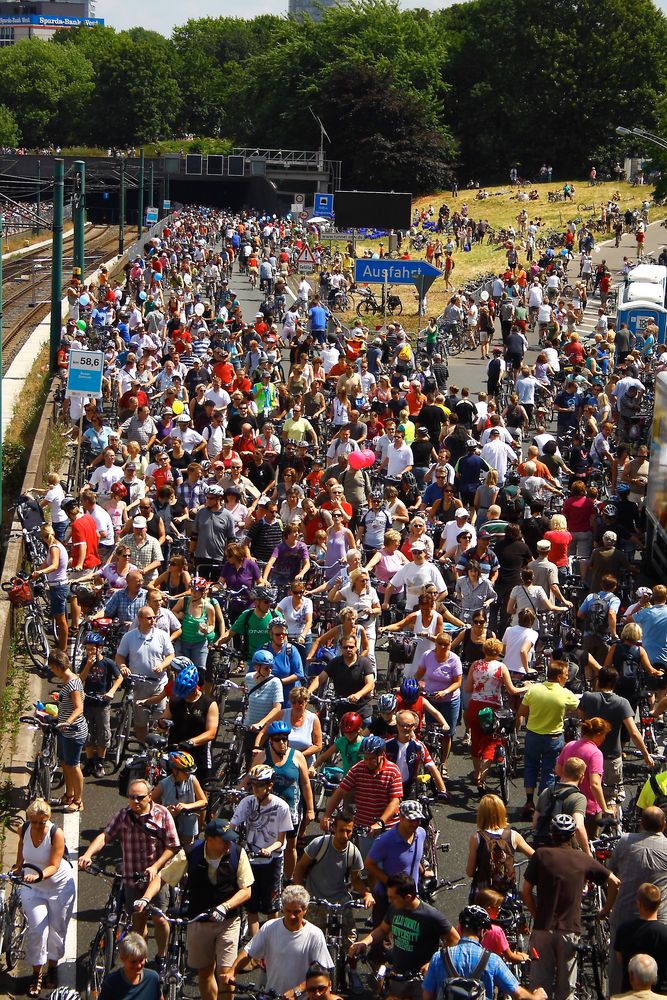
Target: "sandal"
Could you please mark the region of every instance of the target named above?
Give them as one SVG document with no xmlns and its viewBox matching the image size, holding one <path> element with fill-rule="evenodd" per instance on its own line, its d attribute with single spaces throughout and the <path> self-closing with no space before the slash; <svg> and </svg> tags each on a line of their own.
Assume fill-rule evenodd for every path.
<svg viewBox="0 0 667 1000">
<path fill-rule="evenodd" d="M 43 984 L 46 989 L 53 990 L 58 988 L 58 977 L 57 966 L 53 966 L 49 965 L 43 979 Z"/>
<path fill-rule="evenodd" d="M 65 807 L 64 812 L 69 813 L 83 812 L 84 806 L 82 800 L 76 800 L 72 799 Z"/>
<path fill-rule="evenodd" d="M 41 970 L 37 973 L 33 971 L 33 976 L 27 991 L 27 995 L 30 997 L 37 997 L 40 995 L 42 988 L 42 984 L 43 974 Z"/>
</svg>

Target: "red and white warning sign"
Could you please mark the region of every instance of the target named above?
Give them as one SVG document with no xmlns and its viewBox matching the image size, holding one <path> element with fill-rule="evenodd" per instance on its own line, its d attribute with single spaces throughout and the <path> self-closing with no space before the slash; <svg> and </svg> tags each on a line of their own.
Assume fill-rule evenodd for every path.
<svg viewBox="0 0 667 1000">
<path fill-rule="evenodd" d="M 305 242 L 297 257 L 296 266 L 297 270 L 305 273 L 312 272 L 316 266 L 316 262 L 312 251 L 308 243 Z"/>
</svg>

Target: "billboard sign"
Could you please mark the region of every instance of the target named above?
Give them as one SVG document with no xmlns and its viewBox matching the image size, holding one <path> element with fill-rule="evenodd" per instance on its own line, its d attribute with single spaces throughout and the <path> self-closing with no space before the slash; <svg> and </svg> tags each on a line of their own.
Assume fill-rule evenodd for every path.
<svg viewBox="0 0 667 1000">
<path fill-rule="evenodd" d="M 407 230 L 411 225 L 412 197 L 411 193 L 347 191 L 338 191 L 334 194 L 336 210 L 336 224 L 339 229 L 364 228 L 374 228 L 382 230 L 400 229 Z"/>
</svg>

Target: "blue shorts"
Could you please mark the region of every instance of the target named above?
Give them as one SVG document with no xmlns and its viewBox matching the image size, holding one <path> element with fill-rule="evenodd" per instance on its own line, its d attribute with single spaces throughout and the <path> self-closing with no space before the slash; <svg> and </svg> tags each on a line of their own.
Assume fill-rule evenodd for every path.
<svg viewBox="0 0 667 1000">
<path fill-rule="evenodd" d="M 84 745 L 84 741 L 74 740 L 59 733 L 57 737 L 58 756 L 61 763 L 67 766 L 75 767 L 79 765 Z"/>
<path fill-rule="evenodd" d="M 61 615 L 65 614 L 66 610 L 67 601 L 69 594 L 69 584 L 55 584 L 49 586 L 50 611 L 53 616 Z"/>
</svg>

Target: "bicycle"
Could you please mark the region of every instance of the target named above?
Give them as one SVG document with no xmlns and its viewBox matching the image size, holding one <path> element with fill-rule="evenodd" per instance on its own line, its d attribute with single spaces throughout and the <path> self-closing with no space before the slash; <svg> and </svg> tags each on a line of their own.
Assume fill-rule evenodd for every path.
<svg viewBox="0 0 667 1000">
<path fill-rule="evenodd" d="M 50 801 L 53 786 L 56 782 L 56 774 L 58 765 L 57 744 L 56 740 L 58 723 L 57 717 L 42 713 L 31 716 L 26 715 L 20 717 L 20 722 L 42 732 L 42 742 L 31 768 L 31 774 L 28 786 L 28 802 L 37 798 L 43 798 L 46 802 Z"/>
<path fill-rule="evenodd" d="M 205 814 L 206 822 L 221 816 L 225 818 L 231 818 L 231 813 L 238 803 L 249 793 L 245 790 L 229 787 L 219 787 L 213 782 L 206 782 L 204 789 L 208 795 L 208 800 Z M 225 808 L 228 802 L 232 808 Z M 230 815 L 224 816 L 225 812 Z"/>
<path fill-rule="evenodd" d="M 173 726 L 173 720 L 161 719 L 156 718 L 162 711 L 160 706 L 151 705 L 144 707 L 149 717 L 149 730 L 146 737 L 144 748 L 138 753 L 128 758 L 125 764 L 124 778 L 127 773 L 127 786 L 124 781 L 119 781 L 119 791 L 124 794 L 132 781 L 141 779 L 146 780 L 152 788 L 168 773 L 166 749 L 168 745 L 168 737 L 151 729 L 158 721 L 161 728 L 168 729 Z"/>
<path fill-rule="evenodd" d="M 188 918 L 180 915 L 169 915 L 154 905 L 149 904 L 144 908 L 146 912 L 164 919 L 169 925 L 170 931 L 164 971 L 162 978 L 165 988 L 164 994 L 168 1000 L 180 1000 L 183 994 L 183 988 L 187 973 L 187 959 L 186 934 L 188 923 Z"/>
<path fill-rule="evenodd" d="M 638 712 L 639 720 L 639 729 L 648 753 L 652 755 L 658 753 L 658 744 L 655 729 L 655 719 L 652 713 L 653 711 L 651 696 L 651 692 L 647 689 L 642 687 L 639 694 Z"/>
<path fill-rule="evenodd" d="M 326 912 L 325 936 L 333 962 L 333 985 L 335 990 L 342 991 L 347 989 L 350 984 L 349 968 L 347 954 L 349 943 L 345 929 L 343 915 L 347 910 L 356 909 L 366 909 L 362 901 L 350 899 L 338 904 L 322 898 L 314 897 L 310 900 L 312 905 L 320 905 Z"/>
<path fill-rule="evenodd" d="M 20 574 L 2 584 L 2 590 L 7 594 L 21 586 L 25 593 L 25 598 L 18 600 L 11 599 L 15 607 L 21 607 L 24 613 L 23 624 L 23 636 L 27 652 L 35 667 L 43 674 L 47 673 L 47 663 L 50 650 L 49 639 L 56 640 L 55 621 L 50 609 L 47 584 L 42 576 L 30 582 L 26 574 Z"/>
<path fill-rule="evenodd" d="M 26 884 L 22 877 L 10 871 L 6 873 L 0 873 L 0 881 L 10 882 L 12 886 L 8 901 L 3 894 L 0 894 L 0 952 L 4 953 L 7 971 L 11 971 L 22 956 L 24 941 L 27 929 L 27 921 L 22 907 L 20 895 L 20 886 Z M 23 867 L 36 871 L 41 878 L 42 873 L 37 867 L 25 862 Z"/>
<path fill-rule="evenodd" d="M 116 960 L 118 945 L 122 937 L 131 930 L 132 918 L 125 906 L 123 881 L 125 877 L 120 868 L 112 874 L 101 867 L 92 864 L 88 869 L 82 869 L 112 885 L 96 932 L 90 946 L 85 962 L 87 966 L 86 987 L 86 1000 L 97 1000 L 104 977 L 112 971 Z M 136 873 L 131 877 L 146 880 L 144 873 Z"/>
</svg>

